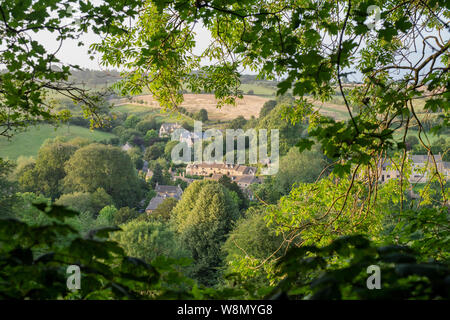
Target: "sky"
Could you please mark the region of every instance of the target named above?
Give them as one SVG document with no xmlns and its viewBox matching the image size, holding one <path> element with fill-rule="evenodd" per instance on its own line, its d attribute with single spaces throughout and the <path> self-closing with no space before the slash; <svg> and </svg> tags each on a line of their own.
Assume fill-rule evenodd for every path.
<svg viewBox="0 0 450 320">
<path fill-rule="evenodd" d="M 57 56 L 63 63 L 68 64 L 78 65 L 82 68 L 86 68 L 98 70 L 104 70 L 109 68 L 101 65 L 100 55 L 94 55 L 94 60 L 91 60 L 87 51 L 91 44 L 102 41 L 100 37 L 92 32 L 87 32 L 89 33 L 83 34 L 79 40 L 65 40 L 62 47 L 58 53 Z M 200 54 L 208 45 L 212 39 L 208 30 L 198 23 L 194 29 L 196 36 L 195 40 L 197 45 L 194 51 L 195 54 Z M 32 36 L 34 38 L 44 45 L 49 52 L 53 52 L 59 46 L 59 42 L 56 41 L 57 33 L 51 33 L 47 31 L 42 31 Z M 349 76 L 349 80 L 353 80 L 360 81 L 361 75 L 357 73 Z M 417 48 L 419 53 L 412 55 L 412 60 L 419 59 L 421 50 L 421 48 Z M 246 69 L 244 70 L 239 70 L 244 74 L 254 74 L 256 73 Z M 86 45 L 80 47 L 76 44 L 81 41 Z M 444 38 L 448 38 L 449 34 L 448 32 L 444 32 Z M 205 60 L 203 64 L 208 63 Z M 344 70 L 348 72 L 352 70 Z"/>
<path fill-rule="evenodd" d="M 56 56 L 64 63 L 68 64 L 79 65 L 80 67 L 98 70 L 107 69 L 101 65 L 100 55 L 94 55 L 95 59 L 90 61 L 88 49 L 91 44 L 102 41 L 100 37 L 92 32 L 81 35 L 80 40 L 73 40 L 71 39 L 65 40 L 62 47 Z M 196 36 L 196 47 L 194 51 L 195 54 L 200 54 L 208 45 L 211 41 L 210 32 L 200 25 L 198 24 L 194 29 Z M 57 33 L 51 33 L 46 31 L 44 32 L 40 32 L 33 36 L 37 40 L 46 47 L 49 52 L 52 52 L 58 48 L 60 42 L 56 41 Z M 84 42 L 84 46 L 80 47 L 76 44 L 80 41 Z"/>
</svg>

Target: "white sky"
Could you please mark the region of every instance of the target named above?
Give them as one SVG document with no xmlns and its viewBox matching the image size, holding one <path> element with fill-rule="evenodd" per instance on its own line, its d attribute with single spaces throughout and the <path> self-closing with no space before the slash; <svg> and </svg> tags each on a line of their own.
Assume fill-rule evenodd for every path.
<svg viewBox="0 0 450 320">
<path fill-rule="evenodd" d="M 85 34 L 78 40 L 69 39 L 65 40 L 62 47 L 56 56 L 61 61 L 66 64 L 78 65 L 83 68 L 99 70 L 105 69 L 100 63 L 100 55 L 95 55 L 95 60 L 90 60 L 88 52 L 88 49 L 91 44 L 102 41 L 100 37 L 92 32 L 90 32 Z M 45 46 L 48 52 L 54 52 L 58 47 L 60 42 L 56 41 L 57 33 L 51 33 L 46 31 L 37 33 L 33 37 Z M 194 28 L 194 32 L 197 34 L 196 39 L 197 44 L 194 53 L 199 54 L 205 49 L 211 41 L 211 37 L 209 31 L 199 25 Z M 80 41 L 84 42 L 84 46 L 78 47 L 78 42 Z"/>
</svg>

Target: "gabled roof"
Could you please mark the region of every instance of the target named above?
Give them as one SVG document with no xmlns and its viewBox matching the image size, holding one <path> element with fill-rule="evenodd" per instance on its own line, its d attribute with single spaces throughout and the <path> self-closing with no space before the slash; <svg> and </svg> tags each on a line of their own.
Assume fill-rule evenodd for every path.
<svg viewBox="0 0 450 320">
<path fill-rule="evenodd" d="M 251 175 L 243 175 L 245 176 L 240 176 L 236 177 L 235 182 L 239 184 L 240 183 L 247 184 L 251 184 L 258 181 L 258 180 L 255 176 Z"/>
<path fill-rule="evenodd" d="M 163 123 L 160 128 L 160 130 L 162 129 L 164 130 L 168 130 L 176 128 L 181 128 L 181 126 L 177 123 Z"/>
<path fill-rule="evenodd" d="M 150 201 L 146 209 L 147 210 L 155 210 L 166 198 L 167 197 L 162 197 L 158 195 L 154 197 L 153 197 Z"/>
<path fill-rule="evenodd" d="M 414 163 L 424 163 L 428 162 L 433 163 L 433 158 L 429 155 L 410 155 L 411 159 L 413 162 Z M 438 154 L 439 155 L 434 155 L 434 158 L 436 162 L 441 162 L 442 160 L 442 156 Z"/>
<path fill-rule="evenodd" d="M 121 149 L 124 151 L 127 151 L 133 148 L 132 147 L 128 142 L 124 145 L 123 145 Z"/>
<path fill-rule="evenodd" d="M 176 193 L 180 191 L 182 189 L 177 186 L 163 185 L 156 185 L 155 190 L 156 192 L 165 193 Z"/>
<path fill-rule="evenodd" d="M 232 170 L 245 174 L 252 172 L 252 174 L 256 173 L 256 167 L 252 167 L 243 165 L 236 164 L 216 163 L 210 163 L 202 162 L 204 163 L 192 164 L 188 164 L 187 167 L 189 169 L 205 168 L 206 169 L 208 168 L 215 169 Z"/>
</svg>

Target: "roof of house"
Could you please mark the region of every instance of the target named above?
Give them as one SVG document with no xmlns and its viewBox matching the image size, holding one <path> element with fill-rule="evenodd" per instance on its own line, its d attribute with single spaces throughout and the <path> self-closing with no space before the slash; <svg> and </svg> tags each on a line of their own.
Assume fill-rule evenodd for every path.
<svg viewBox="0 0 450 320">
<path fill-rule="evenodd" d="M 132 147 L 128 142 L 124 145 L 123 145 L 121 149 L 124 151 L 127 151 L 133 148 Z"/>
<path fill-rule="evenodd" d="M 166 198 L 167 197 L 162 197 L 158 195 L 154 197 L 153 197 L 150 201 L 146 209 L 146 211 L 151 210 L 155 210 Z"/>
<path fill-rule="evenodd" d="M 216 181 L 220 180 L 220 178 L 224 175 L 222 174 L 214 174 L 210 177 L 205 177 L 205 180 L 212 180 Z"/>
<path fill-rule="evenodd" d="M 182 189 L 178 186 L 160 185 L 157 184 L 155 188 L 155 190 L 157 193 L 170 194 L 174 193 L 175 194 L 180 195 L 183 193 Z"/>
<path fill-rule="evenodd" d="M 181 126 L 177 123 L 163 123 L 160 128 L 160 130 L 170 130 L 176 128 L 181 128 Z"/>
<path fill-rule="evenodd" d="M 254 176 L 252 175 L 243 175 L 245 176 L 240 176 L 236 177 L 235 182 L 243 184 L 251 184 L 259 180 Z"/>
<path fill-rule="evenodd" d="M 187 169 L 207 168 L 214 169 L 219 169 L 232 170 L 243 173 L 243 174 L 247 174 L 250 172 L 255 173 L 257 168 L 248 166 L 236 164 L 216 163 L 210 163 L 202 162 L 204 163 L 193 164 L 189 164 L 187 165 Z"/>
<path fill-rule="evenodd" d="M 410 157 L 414 164 L 415 163 L 420 163 L 433 162 L 433 160 L 431 156 L 429 155 L 410 155 Z M 436 162 L 438 162 L 442 161 L 442 157 L 439 153 L 438 155 L 434 155 L 434 158 Z"/>
</svg>

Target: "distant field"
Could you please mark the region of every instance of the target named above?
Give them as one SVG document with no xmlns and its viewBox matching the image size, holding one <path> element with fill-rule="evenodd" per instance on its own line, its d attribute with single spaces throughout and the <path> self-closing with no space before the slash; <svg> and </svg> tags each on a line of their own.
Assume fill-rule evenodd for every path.
<svg viewBox="0 0 450 320">
<path fill-rule="evenodd" d="M 276 92 L 277 88 L 274 86 L 268 86 L 257 84 L 242 84 L 240 88 L 243 92 L 245 94 L 247 94 L 251 89 L 253 92 L 253 94 L 262 96 L 274 99 L 276 96 Z"/>
<path fill-rule="evenodd" d="M 331 117 L 338 120 L 344 120 L 348 118 L 349 117 L 348 112 L 345 105 L 343 104 L 338 104 L 330 102 L 327 102 L 323 103 L 320 101 L 316 101 L 312 99 L 306 99 L 310 102 L 313 103 L 317 110 L 322 114 L 326 116 L 330 116 Z"/>
<path fill-rule="evenodd" d="M 252 115 L 258 118 L 260 110 L 265 102 L 271 99 L 276 99 L 274 88 L 259 85 L 243 84 L 242 88 L 245 94 L 249 90 L 253 90 L 255 95 L 244 95 L 243 99 L 238 101 L 237 106 L 226 106 L 221 109 L 216 108 L 216 102 L 213 95 L 209 94 L 185 94 L 185 101 L 181 106 L 185 108 L 190 112 L 194 113 L 203 108 L 207 110 L 210 121 L 211 120 L 229 121 L 241 115 L 246 119 L 250 119 Z M 133 96 L 133 102 L 127 101 L 122 102 L 122 104 L 118 103 L 114 110 L 125 112 L 134 113 L 138 115 L 143 115 L 151 113 L 160 114 L 159 104 L 153 99 L 151 95 Z M 343 99 L 340 95 L 335 95 L 331 100 L 324 103 L 310 98 L 306 98 L 312 103 L 321 114 L 332 117 L 337 120 L 345 120 L 349 118 L 349 115 Z M 413 102 L 417 112 L 420 113 L 425 103 L 425 99 L 415 99 Z M 172 117 L 176 120 L 177 114 L 173 112 Z M 139 103 L 140 99 L 146 102 L 143 104 Z M 169 114 L 163 115 L 168 117 Z"/>
<path fill-rule="evenodd" d="M 20 156 L 35 156 L 44 141 L 49 138 L 54 138 L 57 136 L 65 136 L 69 138 L 81 137 L 89 139 L 92 141 L 98 141 L 114 137 L 114 135 L 112 134 L 99 131 L 91 131 L 86 128 L 75 126 L 69 126 L 69 130 L 67 126 L 60 127 L 55 130 L 55 127 L 46 124 L 35 127 L 31 127 L 25 132 L 20 133 L 15 136 L 9 141 L 0 137 L 0 157 L 12 159 L 16 159 Z"/>
<path fill-rule="evenodd" d="M 203 108 L 207 110 L 209 119 L 214 120 L 231 120 L 241 115 L 246 119 L 250 119 L 252 115 L 258 118 L 259 112 L 263 105 L 268 99 L 263 97 L 250 95 L 245 95 L 243 99 L 237 99 L 237 106 L 225 106 L 219 110 L 216 106 L 217 102 L 213 94 L 185 94 L 184 96 L 185 100 L 181 106 L 185 108 L 190 112 L 194 113 Z M 158 102 L 154 100 L 151 95 L 144 95 L 132 98 L 135 100 L 144 100 L 146 104 L 133 103 L 127 102 L 124 103 L 129 111 L 127 112 L 139 112 L 145 113 L 146 109 L 153 113 L 155 108 L 159 108 Z M 129 106 L 133 104 L 136 108 L 132 111 Z M 114 109 L 121 111 L 120 106 L 119 106 Z"/>
</svg>

